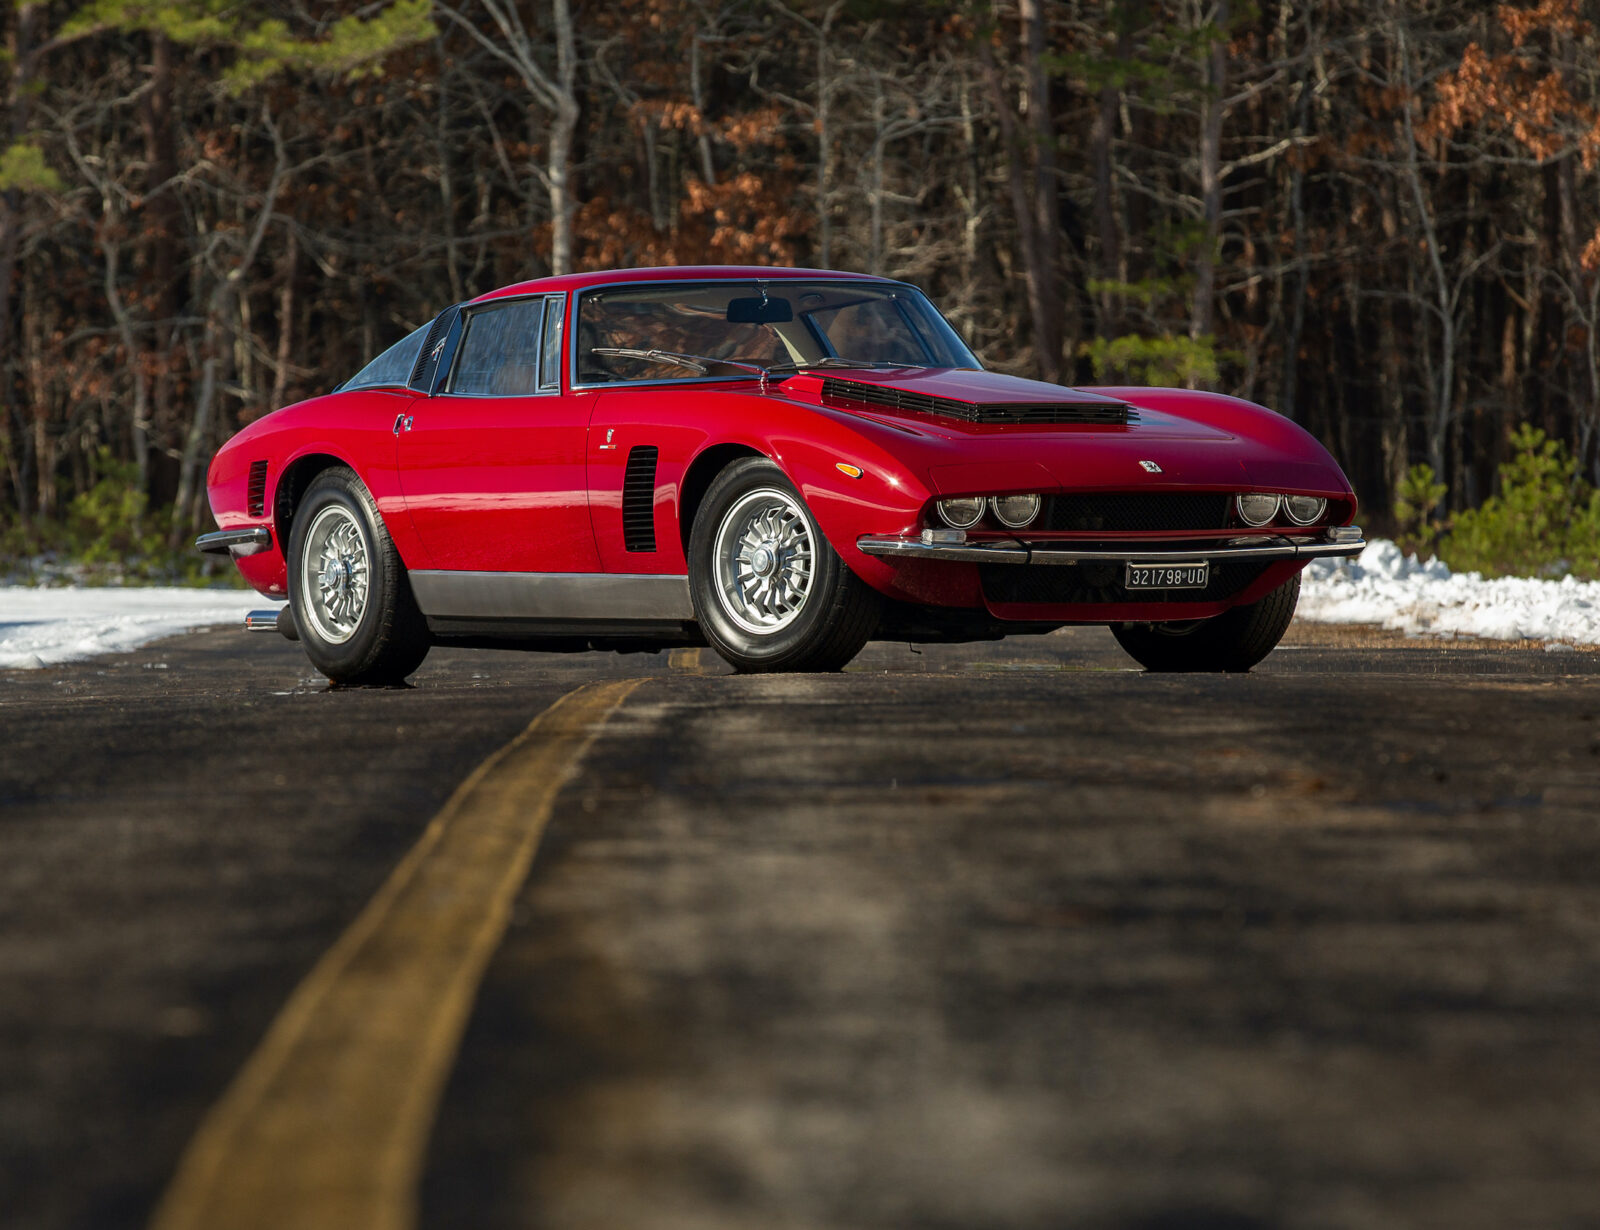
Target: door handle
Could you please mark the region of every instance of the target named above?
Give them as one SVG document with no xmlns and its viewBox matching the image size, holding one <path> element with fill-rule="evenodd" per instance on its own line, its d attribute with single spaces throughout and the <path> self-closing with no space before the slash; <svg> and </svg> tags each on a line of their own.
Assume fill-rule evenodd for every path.
<svg viewBox="0 0 1600 1230">
<path fill-rule="evenodd" d="M 392 429 L 393 433 L 397 438 L 401 433 L 402 429 L 409 432 L 412 428 L 413 422 L 413 418 L 402 413 L 397 416 Z"/>
</svg>

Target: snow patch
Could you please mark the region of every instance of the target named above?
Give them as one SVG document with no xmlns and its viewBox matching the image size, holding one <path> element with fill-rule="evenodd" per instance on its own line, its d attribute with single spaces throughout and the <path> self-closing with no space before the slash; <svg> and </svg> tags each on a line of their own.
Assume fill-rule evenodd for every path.
<svg viewBox="0 0 1600 1230">
<path fill-rule="evenodd" d="M 1562 643 L 1546 647 L 1558 653 L 1577 645 L 1600 646 L 1600 582 L 1582 582 L 1569 576 L 1559 581 L 1527 578 L 1484 579 L 1479 573 L 1453 573 L 1442 561 L 1405 555 L 1394 542 L 1382 539 L 1371 541 L 1358 558 L 1316 560 L 1304 570 L 1298 617 L 1317 622 L 1374 624 L 1413 635 L 1461 635 L 1502 640 L 1530 639 Z"/>
<path fill-rule="evenodd" d="M 1439 560 L 1420 561 L 1386 540 L 1375 540 L 1354 560 L 1315 560 L 1304 572 L 1298 617 L 1316 622 L 1374 624 L 1413 635 L 1468 636 L 1508 640 L 1545 640 L 1548 653 L 1572 652 L 1576 646 L 1600 646 L 1600 582 L 1514 578 L 1486 580 L 1476 573 L 1455 574 Z M 122 587 L 36 588 L 0 585 L 0 669 L 33 668 L 134 649 L 148 642 L 206 626 L 238 625 L 247 611 L 268 605 L 261 596 L 246 590 Z"/>
<path fill-rule="evenodd" d="M 155 640 L 207 626 L 240 624 L 246 611 L 267 605 L 262 596 L 246 590 L 140 587 L 91 587 L 37 588 L 0 585 L 0 669 L 37 668 L 109 653 L 125 652 Z"/>
</svg>

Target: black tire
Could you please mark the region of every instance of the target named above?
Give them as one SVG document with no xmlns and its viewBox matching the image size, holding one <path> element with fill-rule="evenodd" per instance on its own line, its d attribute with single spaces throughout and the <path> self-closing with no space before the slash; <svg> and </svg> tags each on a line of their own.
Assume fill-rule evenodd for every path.
<svg viewBox="0 0 1600 1230">
<path fill-rule="evenodd" d="M 857 654 L 876 628 L 881 610 L 880 595 L 851 572 L 821 533 L 802 498 L 779 467 L 764 458 L 748 457 L 732 462 L 713 481 L 695 516 L 689 543 L 690 588 L 696 616 L 707 639 L 716 652 L 741 672 L 815 672 L 839 670 Z M 749 585 L 740 582 L 731 550 L 743 526 L 753 535 L 764 533 L 757 525 L 766 525 L 772 533 L 739 559 L 750 568 Z M 718 542 L 725 548 L 719 575 Z"/>
<path fill-rule="evenodd" d="M 289 607 L 301 642 L 314 666 L 336 683 L 355 685 L 392 685 L 402 682 L 419 667 L 431 647 L 425 619 L 417 607 L 404 566 L 370 495 L 355 473 L 344 466 L 325 470 L 312 481 L 295 512 L 288 556 Z M 318 572 L 318 559 L 332 571 Z M 363 577 L 366 589 L 357 590 Z"/>
<path fill-rule="evenodd" d="M 1147 670 L 1154 672 L 1247 672 L 1276 647 L 1293 619 L 1302 583 L 1298 574 L 1254 603 L 1232 609 L 1212 619 L 1182 624 L 1114 623 L 1110 628 L 1120 645 Z"/>
</svg>

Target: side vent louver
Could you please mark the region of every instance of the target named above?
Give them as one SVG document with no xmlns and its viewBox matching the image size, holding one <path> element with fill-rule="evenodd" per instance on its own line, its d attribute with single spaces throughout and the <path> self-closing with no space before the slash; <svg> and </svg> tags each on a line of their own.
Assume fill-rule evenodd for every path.
<svg viewBox="0 0 1600 1230">
<path fill-rule="evenodd" d="M 657 446 L 635 446 L 629 453 L 623 485 L 622 502 L 623 528 L 625 549 L 630 552 L 654 552 L 656 548 L 654 514 L 654 504 L 658 450 Z"/>
<path fill-rule="evenodd" d="M 268 461 L 263 459 L 251 463 L 249 471 L 247 494 L 247 512 L 249 516 L 260 517 L 265 515 L 265 496 Z"/>
<path fill-rule="evenodd" d="M 1109 401 L 1052 403 L 972 403 L 874 384 L 827 377 L 822 392 L 825 400 L 857 404 L 870 408 L 934 414 L 972 423 L 997 424 L 1085 424 L 1122 426 L 1137 420 L 1137 415 L 1127 404 Z"/>
<path fill-rule="evenodd" d="M 407 386 L 425 393 L 429 391 L 424 385 L 425 381 L 431 385 L 432 375 L 431 369 L 437 356 L 434 352 L 450 329 L 456 314 L 453 309 L 446 309 L 435 318 L 414 363 Z"/>
</svg>

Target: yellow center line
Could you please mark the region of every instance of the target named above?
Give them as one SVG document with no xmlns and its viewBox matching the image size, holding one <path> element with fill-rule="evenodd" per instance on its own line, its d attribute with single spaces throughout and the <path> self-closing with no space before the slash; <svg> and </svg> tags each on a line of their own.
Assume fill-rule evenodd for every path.
<svg viewBox="0 0 1600 1230">
<path fill-rule="evenodd" d="M 705 663 L 702 655 L 706 652 L 703 648 L 695 647 L 693 648 L 677 648 L 670 651 L 668 657 L 669 669 L 691 674 L 705 674 Z"/>
<path fill-rule="evenodd" d="M 202 1123 L 152 1218 L 151 1230 L 405 1230 L 416 1223 L 416 1194 L 431 1126 L 483 973 L 507 926 L 515 897 L 525 881 L 555 798 L 604 723 L 641 680 L 589 684 L 562 697 L 462 783 L 364 910 L 295 990 L 259 1046 Z"/>
</svg>

